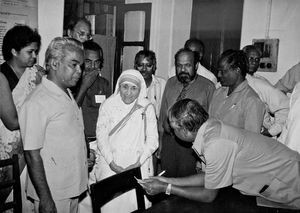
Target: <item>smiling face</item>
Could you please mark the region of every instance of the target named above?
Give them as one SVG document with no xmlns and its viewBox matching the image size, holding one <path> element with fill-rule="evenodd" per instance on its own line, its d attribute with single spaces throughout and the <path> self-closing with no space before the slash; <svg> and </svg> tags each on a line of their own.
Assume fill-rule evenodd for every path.
<svg viewBox="0 0 300 213">
<path fill-rule="evenodd" d="M 134 102 L 138 97 L 140 92 L 140 88 L 132 83 L 124 82 L 119 85 L 120 94 L 122 101 L 126 104 L 130 104 Z"/>
<path fill-rule="evenodd" d="M 196 75 L 196 71 L 197 67 L 195 67 L 194 58 L 194 56 L 192 52 L 182 52 L 177 56 L 175 65 L 176 67 L 176 75 L 178 79 L 181 83 L 186 84 L 194 80 L 194 79 Z"/>
<path fill-rule="evenodd" d="M 32 67 L 36 62 L 37 57 L 39 49 L 38 44 L 37 42 L 32 42 L 34 43 L 31 43 L 27 46 L 23 48 L 19 51 L 12 50 L 13 57 L 14 59 L 20 67 L 24 68 L 28 67 Z"/>
<path fill-rule="evenodd" d="M 65 90 L 67 88 L 75 86 L 80 78 L 82 70 L 81 71 L 81 66 L 83 63 L 83 51 L 73 48 L 71 49 L 66 49 L 64 50 L 65 54 L 65 58 L 64 56 L 60 61 L 57 61 L 56 71 L 56 75 L 57 81 L 58 86 Z"/>
</svg>

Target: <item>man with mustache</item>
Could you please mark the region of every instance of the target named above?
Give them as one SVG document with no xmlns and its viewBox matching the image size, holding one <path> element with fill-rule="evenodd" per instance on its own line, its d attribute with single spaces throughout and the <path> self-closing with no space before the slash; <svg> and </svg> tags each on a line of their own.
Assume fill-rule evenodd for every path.
<svg viewBox="0 0 300 213">
<path fill-rule="evenodd" d="M 166 170 L 166 176 L 180 177 L 196 173 L 196 159 L 190 146 L 186 146 L 182 141 L 175 136 L 172 132 L 167 119 L 167 111 L 175 102 L 184 98 L 189 98 L 195 100 L 202 105 L 205 110 L 208 110 L 209 106 L 215 87 L 214 83 L 196 73 L 198 66 L 197 53 L 187 49 L 182 48 L 175 55 L 175 60 L 176 76 L 172 77 L 167 81 L 162 100 L 161 108 L 158 126 L 160 138 L 160 144 L 157 156 L 161 158 L 161 165 L 163 170 Z"/>
</svg>

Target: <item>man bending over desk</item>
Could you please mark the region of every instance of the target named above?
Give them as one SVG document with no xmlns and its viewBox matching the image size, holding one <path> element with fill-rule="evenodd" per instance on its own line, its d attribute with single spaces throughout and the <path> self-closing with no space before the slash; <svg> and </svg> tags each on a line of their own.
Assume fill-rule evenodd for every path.
<svg viewBox="0 0 300 213">
<path fill-rule="evenodd" d="M 190 99 L 184 99 L 174 104 L 170 109 L 168 113 L 168 117 L 170 125 L 177 137 L 187 142 L 193 142 L 193 149 L 201 159 L 204 165 L 203 172 L 188 177 L 176 178 L 154 177 L 144 180 L 140 183 L 148 194 L 153 195 L 163 192 L 203 202 L 212 202 L 216 197 L 218 193 L 218 189 L 230 186 L 237 189 L 243 194 L 257 196 L 258 205 L 270 206 L 280 208 L 300 209 L 300 156 L 297 152 L 293 151 L 284 145 L 271 138 L 227 125 L 218 120 L 212 119 L 208 119 L 208 115 L 201 105 L 195 101 Z"/>
</svg>

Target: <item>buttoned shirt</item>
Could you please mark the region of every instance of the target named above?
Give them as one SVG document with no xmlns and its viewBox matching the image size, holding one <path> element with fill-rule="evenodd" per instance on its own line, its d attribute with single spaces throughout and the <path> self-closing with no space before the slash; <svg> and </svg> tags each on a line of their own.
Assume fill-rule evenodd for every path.
<svg viewBox="0 0 300 213">
<path fill-rule="evenodd" d="M 252 76 L 247 74 L 246 78 L 250 87 L 256 92 L 261 100 L 265 105 L 267 110 L 265 116 L 264 122 L 264 126 L 268 129 L 269 133 L 274 136 L 278 135 L 281 131 L 287 119 L 288 114 L 289 110 L 289 98 L 282 92 L 269 83 L 267 80 L 257 75 Z M 270 113 L 274 114 L 274 118 L 270 116 Z"/>
<path fill-rule="evenodd" d="M 221 87 L 215 91 L 211 103 L 209 110 L 209 116 L 220 120 L 228 124 L 254 132 L 260 133 L 263 122 L 265 110 L 265 106 L 264 105 L 255 92 L 248 84 L 245 79 L 229 96 L 228 94 L 229 87 Z"/>
<path fill-rule="evenodd" d="M 47 180 L 53 199 L 58 200 L 78 196 L 87 189 L 88 177 L 86 150 L 86 146 L 85 142 L 82 115 L 81 111 L 69 90 L 67 94 L 55 84 L 44 77 L 41 83 L 28 97 L 21 109 L 19 115 L 20 128 L 24 146 L 24 150 L 36 150 L 40 149 L 40 153 L 43 163 Z M 27 186 L 27 195 L 34 199 L 38 199 L 33 185 L 29 178 Z"/>
<path fill-rule="evenodd" d="M 82 110 L 84 123 L 85 135 L 88 137 L 95 137 L 96 135 L 96 125 L 98 116 L 99 108 L 101 104 L 107 98 L 111 95 L 111 91 L 109 86 L 109 82 L 105 78 L 98 76 L 97 77 L 95 81 L 92 85 L 91 85 L 87 91 L 82 104 Z"/>
<path fill-rule="evenodd" d="M 271 138 L 227 125 L 220 121 L 214 119 L 210 119 L 200 127 L 193 146 L 194 151 L 205 161 L 205 188 L 210 189 L 217 189 L 232 185 L 232 186 L 244 194 L 258 196 L 268 200 L 282 204 L 291 208 L 300 208 L 300 155 L 282 144 Z"/>
<path fill-rule="evenodd" d="M 147 89 L 147 97 L 150 102 L 155 106 L 155 110 L 157 118 L 159 118 L 160 109 L 161 105 L 162 98 L 166 83 L 166 82 L 163 78 L 153 75 L 152 76 L 152 81 L 150 85 Z"/>
</svg>

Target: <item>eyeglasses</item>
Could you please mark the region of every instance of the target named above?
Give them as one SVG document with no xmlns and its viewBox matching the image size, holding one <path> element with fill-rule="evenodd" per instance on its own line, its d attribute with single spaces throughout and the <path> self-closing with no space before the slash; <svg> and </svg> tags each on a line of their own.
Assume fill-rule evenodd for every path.
<svg viewBox="0 0 300 213">
<path fill-rule="evenodd" d="M 259 58 L 250 57 L 248 58 L 249 62 L 260 62 L 260 58 L 258 57 Z"/>
<path fill-rule="evenodd" d="M 79 37 L 79 38 L 84 39 L 86 37 L 87 40 L 92 40 L 92 38 L 93 38 L 91 34 L 81 31 L 75 31 Z"/>
</svg>

